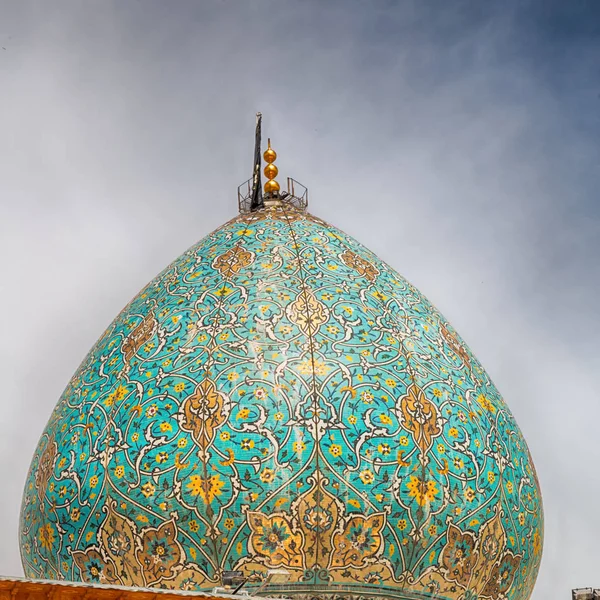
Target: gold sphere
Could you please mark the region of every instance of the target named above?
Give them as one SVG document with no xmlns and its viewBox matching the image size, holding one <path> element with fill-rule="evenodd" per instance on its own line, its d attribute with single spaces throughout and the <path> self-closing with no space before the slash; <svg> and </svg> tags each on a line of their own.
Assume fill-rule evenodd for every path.
<svg viewBox="0 0 600 600">
<path fill-rule="evenodd" d="M 270 141 L 270 137 L 268 140 L 268 149 L 264 152 L 263 157 L 266 163 L 272 163 L 276 160 L 277 156 L 276 152 L 271 148 Z"/>
<path fill-rule="evenodd" d="M 264 188 L 265 193 L 268 193 L 277 192 L 280 190 L 280 186 L 278 182 L 274 180 L 270 180 L 265 183 Z"/>
<path fill-rule="evenodd" d="M 269 179 L 275 179 L 278 173 L 278 168 L 273 164 L 267 164 L 267 165 L 264 169 L 264 173 L 268 180 Z"/>
<path fill-rule="evenodd" d="M 269 148 L 264 152 L 263 157 L 266 163 L 272 163 L 276 160 L 277 156 L 276 152 L 273 149 Z"/>
</svg>

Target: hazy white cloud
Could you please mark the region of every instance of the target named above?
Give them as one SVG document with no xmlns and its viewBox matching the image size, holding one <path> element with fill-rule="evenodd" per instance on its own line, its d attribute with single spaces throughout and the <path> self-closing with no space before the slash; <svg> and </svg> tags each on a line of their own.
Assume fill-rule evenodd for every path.
<svg viewBox="0 0 600 600">
<path fill-rule="evenodd" d="M 0 72 L 0 282 L 3 322 L 0 369 L 3 386 L 0 449 L 0 525 L 4 533 L 0 553 L 0 574 L 21 574 L 17 532 L 20 497 L 30 458 L 47 418 L 74 370 L 107 325 L 138 290 L 181 252 L 237 212 L 236 186 L 251 175 L 254 112 L 263 111 L 265 135 L 272 137 L 282 175 L 292 175 L 310 188 L 312 211 L 356 237 L 414 283 L 448 317 L 487 368 L 511 408 L 528 441 L 541 479 L 546 518 L 544 558 L 534 598 L 567 596 L 571 587 L 598 584 L 600 526 L 597 433 L 600 412 L 594 375 L 599 371 L 597 295 L 600 291 L 600 210 L 597 199 L 600 157 L 599 38 L 590 23 L 600 18 L 592 3 L 504 3 L 498 8 L 478 2 L 392 2 L 158 1 L 0 1 Z"/>
</svg>

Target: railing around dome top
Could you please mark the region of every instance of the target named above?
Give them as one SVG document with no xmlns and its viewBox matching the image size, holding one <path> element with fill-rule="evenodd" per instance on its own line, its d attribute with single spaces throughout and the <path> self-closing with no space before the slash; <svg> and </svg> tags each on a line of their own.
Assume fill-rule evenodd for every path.
<svg viewBox="0 0 600 600">
<path fill-rule="evenodd" d="M 304 211 L 308 205 L 308 189 L 293 178 L 287 177 L 287 191 L 280 192 L 278 199 L 284 203 L 290 204 L 296 208 Z M 240 213 L 251 213 L 252 188 L 253 180 L 252 177 L 238 187 L 238 201 Z"/>
</svg>

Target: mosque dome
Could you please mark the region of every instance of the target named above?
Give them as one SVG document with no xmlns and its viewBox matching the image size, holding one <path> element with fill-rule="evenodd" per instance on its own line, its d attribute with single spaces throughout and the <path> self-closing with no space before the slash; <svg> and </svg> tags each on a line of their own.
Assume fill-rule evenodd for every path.
<svg viewBox="0 0 600 600">
<path fill-rule="evenodd" d="M 224 572 L 238 571 L 250 593 L 308 598 L 345 597 L 487 599 L 528 599 L 542 558 L 543 518 L 539 482 L 523 436 L 493 382 L 453 328 L 417 289 L 351 237 L 277 195 L 276 201 L 238 216 L 188 250 L 152 281 L 120 313 L 83 361 L 60 399 L 38 444 L 26 484 L 20 524 L 22 558 L 26 577 L 176 589 L 210 590 L 221 585 Z"/>
</svg>

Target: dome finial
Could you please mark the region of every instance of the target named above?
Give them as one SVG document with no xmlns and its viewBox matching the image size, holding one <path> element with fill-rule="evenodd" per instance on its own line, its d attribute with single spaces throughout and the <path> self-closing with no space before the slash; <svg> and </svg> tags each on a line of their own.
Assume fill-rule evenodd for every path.
<svg viewBox="0 0 600 600">
<path fill-rule="evenodd" d="M 268 180 L 264 186 L 265 193 L 270 194 L 268 193 L 276 194 L 280 189 L 280 185 L 275 179 L 278 173 L 278 169 L 274 163 L 277 157 L 276 152 L 271 147 L 270 138 L 268 138 L 268 147 L 262 156 L 267 164 L 264 169 L 264 173 Z"/>
</svg>

